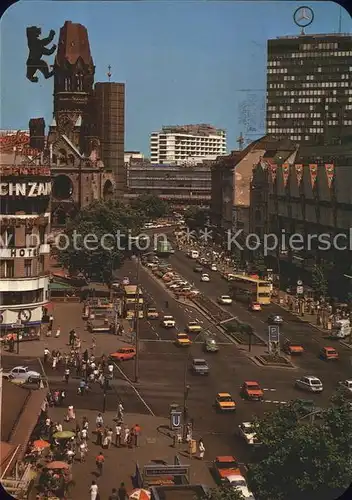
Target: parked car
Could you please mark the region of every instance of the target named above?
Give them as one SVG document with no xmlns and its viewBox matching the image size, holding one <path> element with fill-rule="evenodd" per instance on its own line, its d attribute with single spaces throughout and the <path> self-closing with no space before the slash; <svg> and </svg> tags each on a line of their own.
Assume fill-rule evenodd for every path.
<svg viewBox="0 0 352 500">
<path fill-rule="evenodd" d="M 198 265 L 194 267 L 193 270 L 194 272 L 201 273 L 203 272 L 203 267 L 199 265 Z"/>
<path fill-rule="evenodd" d="M 242 475 L 238 474 L 234 474 L 232 475 L 228 475 L 226 478 L 224 485 L 233 488 L 233 490 L 240 492 L 242 494 L 242 498 L 246 500 L 255 500 L 255 498 L 253 494 L 249 489 L 247 483 L 245 479 Z"/>
<path fill-rule="evenodd" d="M 3 373 L 3 375 L 2 375 L 4 379 L 13 380 L 20 380 L 26 383 L 36 382 L 42 378 L 42 376 L 39 372 L 32 370 L 25 366 L 17 366 L 13 368 L 12 367 L 11 371 Z"/>
<path fill-rule="evenodd" d="M 209 274 L 205 273 L 204 272 L 201 276 L 201 281 L 204 282 L 209 282 L 210 280 Z"/>
<path fill-rule="evenodd" d="M 211 270 L 216 272 L 218 269 L 217 264 L 213 263 L 211 265 Z"/>
<path fill-rule="evenodd" d="M 321 393 L 323 390 L 323 385 L 320 379 L 314 376 L 304 376 L 299 379 L 297 379 L 294 386 L 300 389 L 315 393 Z"/>
<path fill-rule="evenodd" d="M 243 422 L 238 426 L 239 428 L 239 435 L 245 440 L 248 445 L 258 445 L 259 441 L 257 440 L 256 433 L 254 428 L 254 424 L 251 422 Z"/>
<path fill-rule="evenodd" d="M 214 476 L 216 481 L 220 483 L 225 483 L 228 476 L 237 475 L 241 475 L 238 462 L 235 457 L 231 456 L 217 456 L 213 463 L 213 470 Z"/>
</svg>

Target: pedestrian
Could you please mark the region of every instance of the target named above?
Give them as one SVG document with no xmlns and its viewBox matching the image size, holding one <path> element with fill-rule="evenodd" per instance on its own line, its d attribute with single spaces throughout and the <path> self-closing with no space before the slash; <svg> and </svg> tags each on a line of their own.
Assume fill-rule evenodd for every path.
<svg viewBox="0 0 352 500">
<path fill-rule="evenodd" d="M 113 432 L 112 428 L 109 428 L 107 431 L 106 436 L 108 441 L 107 446 L 108 450 L 110 447 L 112 442 Z"/>
<path fill-rule="evenodd" d="M 107 449 L 108 447 L 108 443 L 109 445 L 108 440 L 107 431 L 105 428 L 103 435 L 103 443 L 102 445 L 104 449 Z"/>
<path fill-rule="evenodd" d="M 92 483 L 90 487 L 90 494 L 91 500 L 96 500 L 98 495 L 98 487 L 95 481 L 92 481 Z"/>
<path fill-rule="evenodd" d="M 82 420 L 82 428 L 87 430 L 88 432 L 89 424 L 87 417 L 84 416 Z"/>
<path fill-rule="evenodd" d="M 79 446 L 80 458 L 81 463 L 85 462 L 85 458 L 87 450 L 87 443 L 84 441 L 82 441 Z"/>
<path fill-rule="evenodd" d="M 83 428 L 80 433 L 81 439 L 84 442 L 86 442 L 88 438 L 88 430 L 85 428 Z"/>
<path fill-rule="evenodd" d="M 119 421 L 116 425 L 115 430 L 115 445 L 116 447 L 120 447 L 121 445 L 121 436 L 122 428 L 120 423 Z"/>
<path fill-rule="evenodd" d="M 100 425 L 100 427 L 97 427 L 96 432 L 96 445 L 101 446 L 102 446 L 103 442 L 103 429 Z"/>
<path fill-rule="evenodd" d="M 119 421 L 123 421 L 123 418 L 124 408 L 121 402 L 118 404 L 117 413 L 117 418 Z"/>
<path fill-rule="evenodd" d="M 71 404 L 68 408 L 66 419 L 67 423 L 68 422 L 72 420 L 75 420 L 75 415 L 74 408 Z"/>
<path fill-rule="evenodd" d="M 50 353 L 50 352 L 48 348 L 45 348 L 44 351 L 44 362 L 46 365 L 49 359 Z"/>
<path fill-rule="evenodd" d="M 108 373 L 111 379 L 113 378 L 113 371 L 114 367 L 112 363 L 110 362 L 109 361 L 108 368 Z"/>
<path fill-rule="evenodd" d="M 202 439 L 203 438 L 199 439 L 198 445 L 199 451 L 199 459 L 202 460 L 203 460 L 205 451 L 205 447 Z"/>
<path fill-rule="evenodd" d="M 127 426 L 124 431 L 125 435 L 124 433 L 124 443 L 126 447 L 128 444 L 129 439 L 130 431 Z"/>
<path fill-rule="evenodd" d="M 102 451 L 100 451 L 96 458 L 96 464 L 99 475 L 100 476 L 102 476 L 103 472 L 103 465 L 105 461 L 105 459 Z"/>
<path fill-rule="evenodd" d="M 55 370 L 56 370 L 57 363 L 58 359 L 56 355 L 56 352 L 52 359 L 52 369 Z"/>
<path fill-rule="evenodd" d="M 128 500 L 129 496 L 128 496 L 126 488 L 124 483 L 122 482 L 118 490 L 118 499 L 121 500 Z"/>
<path fill-rule="evenodd" d="M 134 441 L 134 446 L 138 446 L 140 431 L 141 433 L 141 429 L 138 423 L 134 427 L 134 433 L 133 431 Z"/>
<path fill-rule="evenodd" d="M 61 333 L 61 331 L 60 326 L 59 326 L 56 331 L 55 338 L 59 338 Z"/>
<path fill-rule="evenodd" d="M 110 495 L 108 500 L 119 500 L 118 494 L 116 488 L 113 488 L 112 491 L 111 495 Z"/>
<path fill-rule="evenodd" d="M 101 413 L 98 413 L 97 417 L 96 418 L 96 425 L 98 426 L 102 426 L 104 425 L 103 418 Z"/>
<path fill-rule="evenodd" d="M 65 383 L 68 384 L 70 375 L 70 369 L 68 368 L 66 368 L 64 374 Z"/>
</svg>

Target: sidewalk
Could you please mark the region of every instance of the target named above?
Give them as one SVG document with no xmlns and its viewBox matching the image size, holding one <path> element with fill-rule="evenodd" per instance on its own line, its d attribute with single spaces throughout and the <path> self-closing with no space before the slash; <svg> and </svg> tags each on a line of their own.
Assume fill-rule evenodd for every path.
<svg viewBox="0 0 352 500">
<path fill-rule="evenodd" d="M 172 445 L 172 441 L 168 434 L 169 419 L 147 415 L 131 414 L 125 414 L 125 423 L 129 427 L 138 423 L 141 427 L 141 435 L 138 448 L 115 447 L 114 445 L 108 450 L 102 450 L 106 459 L 104 466 L 104 472 L 101 478 L 96 477 L 95 457 L 101 450 L 100 446 L 95 445 L 95 436 L 90 433 L 95 427 L 96 412 L 76 410 L 76 420 L 81 423 L 83 415 L 87 417 L 89 422 L 89 431 L 91 439 L 88 443 L 88 453 L 85 463 L 75 462 L 73 466 L 73 478 L 76 484 L 73 489 L 72 498 L 88 498 L 91 481 L 96 480 L 99 488 L 100 498 L 107 499 L 113 487 L 118 488 L 121 482 L 125 482 L 128 492 L 133 489 L 132 478 L 135 474 L 137 462 L 141 468 L 152 461 L 161 460 L 173 465 L 175 455 L 178 453 L 182 464 L 191 464 L 191 483 L 202 483 L 214 487 L 214 482 L 208 468 L 208 464 L 195 458 L 189 459 L 185 445 L 181 445 L 180 449 L 175 449 Z M 51 419 L 63 422 L 67 409 L 59 408 L 50 408 L 49 412 Z M 105 425 L 111 426 L 114 431 L 115 427 L 113 419 L 116 413 L 108 412 L 103 415 Z M 62 426 L 68 430 L 76 425 L 66 423 Z"/>
<path fill-rule="evenodd" d="M 285 292 L 281 291 L 279 293 L 279 297 L 275 297 L 274 301 L 278 306 L 296 316 L 300 321 L 308 323 L 313 327 L 326 335 L 331 335 L 331 328 L 325 328 L 318 323 L 317 314 L 312 314 L 305 312 L 303 316 L 298 312 L 293 309 L 290 305 L 289 307 L 288 298 L 292 304 L 296 299 Z"/>
</svg>

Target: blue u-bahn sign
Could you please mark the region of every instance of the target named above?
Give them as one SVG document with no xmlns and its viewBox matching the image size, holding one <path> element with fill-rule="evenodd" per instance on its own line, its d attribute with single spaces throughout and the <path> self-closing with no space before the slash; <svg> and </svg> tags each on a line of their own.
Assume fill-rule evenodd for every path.
<svg viewBox="0 0 352 500">
<path fill-rule="evenodd" d="M 182 412 L 177 410 L 173 410 L 170 414 L 170 419 L 171 429 L 174 430 L 178 429 L 181 427 L 182 419 Z"/>
</svg>

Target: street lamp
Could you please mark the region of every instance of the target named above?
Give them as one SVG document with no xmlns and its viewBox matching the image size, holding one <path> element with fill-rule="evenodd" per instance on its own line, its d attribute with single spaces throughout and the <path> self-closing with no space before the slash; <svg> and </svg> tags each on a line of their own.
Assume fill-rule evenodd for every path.
<svg viewBox="0 0 352 500">
<path fill-rule="evenodd" d="M 139 303 L 140 297 L 139 298 L 140 282 L 139 284 L 140 278 L 140 257 L 138 254 L 137 259 L 136 279 L 137 289 L 137 294 L 135 310 L 135 347 L 136 351 L 134 367 L 134 380 L 137 384 L 139 380 L 139 315 L 140 307 Z"/>
<path fill-rule="evenodd" d="M 192 353 L 192 345 L 189 349 L 185 362 L 184 372 L 183 389 L 183 441 L 185 442 L 187 438 L 188 411 L 187 406 L 188 399 L 191 386 L 187 384 L 187 377 L 189 360 Z M 193 344 L 195 344 L 198 338 L 203 334 L 203 330 L 196 335 L 194 339 Z"/>
</svg>

